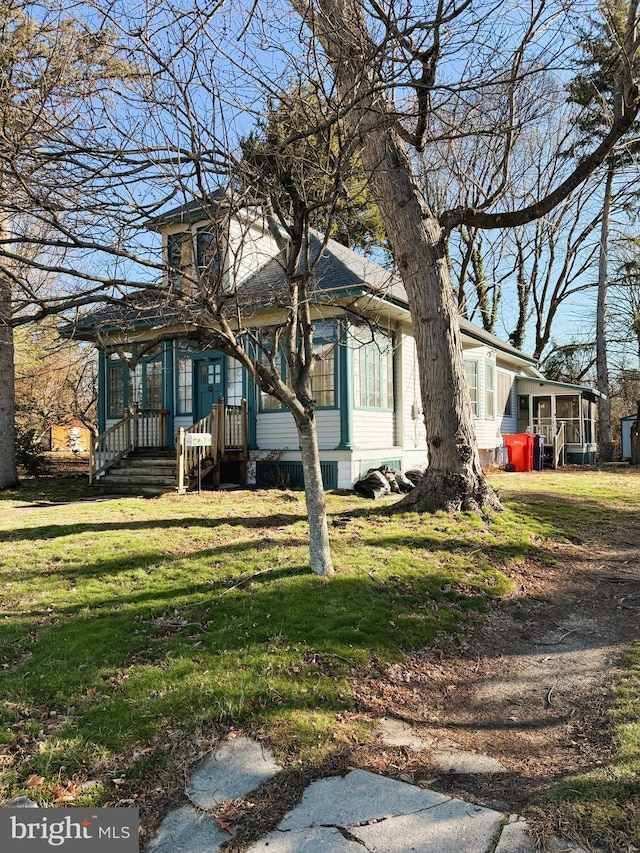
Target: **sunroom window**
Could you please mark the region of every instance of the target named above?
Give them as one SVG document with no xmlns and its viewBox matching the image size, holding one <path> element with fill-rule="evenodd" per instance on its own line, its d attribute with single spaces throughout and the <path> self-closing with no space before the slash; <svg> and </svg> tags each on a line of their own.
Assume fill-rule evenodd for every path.
<svg viewBox="0 0 640 853">
<path fill-rule="evenodd" d="M 379 330 L 364 326 L 353 330 L 356 343 L 353 353 L 354 373 L 354 402 L 357 407 L 393 410 L 393 347 L 391 337 Z"/>
</svg>

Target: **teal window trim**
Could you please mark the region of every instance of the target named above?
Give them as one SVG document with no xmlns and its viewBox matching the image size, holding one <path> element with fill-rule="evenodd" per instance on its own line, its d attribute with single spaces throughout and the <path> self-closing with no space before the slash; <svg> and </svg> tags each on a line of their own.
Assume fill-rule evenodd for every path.
<svg viewBox="0 0 640 853">
<path fill-rule="evenodd" d="M 340 442 L 336 449 L 341 450 L 352 450 L 354 446 L 353 439 L 353 407 L 354 403 L 353 392 L 353 367 L 351 350 L 348 345 L 348 326 L 344 321 L 339 328 L 338 351 L 337 365 L 338 369 L 338 378 L 340 422 Z"/>
<path fill-rule="evenodd" d="M 159 344 L 159 351 L 144 357 L 139 361 L 134 371 L 129 371 L 129 381 L 128 385 L 129 397 L 129 404 L 134 401 L 142 408 L 166 408 L 165 385 L 166 363 L 164 342 Z M 160 392 L 160 400 L 149 399 L 151 390 Z M 139 392 L 139 399 L 135 398 Z M 160 375 L 155 376 L 156 372 Z"/>
<path fill-rule="evenodd" d="M 106 409 L 105 414 L 107 420 L 122 419 L 124 416 L 124 411 L 128 404 L 127 391 L 127 374 L 126 365 L 120 360 L 111 360 L 107 359 L 105 372 L 106 398 Z"/>
<path fill-rule="evenodd" d="M 334 411 L 339 408 L 339 359 L 336 355 L 340 348 L 339 343 L 339 336 L 335 321 L 333 319 L 324 321 L 317 321 L 317 325 L 322 324 L 326 325 L 331 324 L 332 330 L 330 334 L 314 334 L 313 345 L 333 344 L 333 403 L 329 405 L 314 405 L 314 411 Z M 274 398 L 271 398 L 279 404 L 268 408 L 264 406 L 264 395 L 258 386 L 258 411 L 262 414 L 280 413 L 288 411 L 287 407 Z M 288 366 L 283 352 L 280 351 L 280 376 L 286 384 L 288 373 Z"/>
<path fill-rule="evenodd" d="M 395 385 L 394 336 L 382 330 L 376 329 L 375 335 L 387 338 L 389 349 L 383 351 L 375 340 L 360 344 L 355 338 L 351 361 L 352 365 L 351 373 L 353 386 L 353 409 L 359 411 L 378 412 L 390 414 L 395 411 L 395 404 L 396 390 Z M 358 402 L 356 396 L 356 370 L 360 372 L 359 380 L 362 381 L 363 375 L 365 380 L 364 397 L 368 402 L 375 393 L 375 387 L 371 384 L 373 376 L 377 376 L 380 383 L 380 396 L 383 397 L 383 362 L 387 359 L 384 393 L 387 405 L 375 406 L 368 403 L 363 404 Z M 360 361 L 364 356 L 364 371 Z M 375 371 L 370 370 L 372 365 L 377 365 Z M 359 396 L 362 397 L 362 388 L 360 387 Z"/>
</svg>

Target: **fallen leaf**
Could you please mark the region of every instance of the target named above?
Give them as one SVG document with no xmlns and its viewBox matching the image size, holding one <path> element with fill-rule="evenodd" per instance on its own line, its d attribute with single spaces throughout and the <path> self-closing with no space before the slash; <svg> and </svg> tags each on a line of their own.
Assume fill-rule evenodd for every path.
<svg viewBox="0 0 640 853">
<path fill-rule="evenodd" d="M 223 818 L 216 817 L 215 819 L 220 828 L 228 833 L 232 836 L 235 834 L 234 830 L 232 826 L 229 822 L 222 819 Z"/>
<path fill-rule="evenodd" d="M 44 777 L 36 774 L 31 774 L 27 779 L 24 784 L 25 788 L 35 788 L 40 786 L 45 782 Z"/>
<path fill-rule="evenodd" d="M 76 796 L 70 793 L 65 793 L 54 799 L 54 803 L 74 802 Z"/>
</svg>

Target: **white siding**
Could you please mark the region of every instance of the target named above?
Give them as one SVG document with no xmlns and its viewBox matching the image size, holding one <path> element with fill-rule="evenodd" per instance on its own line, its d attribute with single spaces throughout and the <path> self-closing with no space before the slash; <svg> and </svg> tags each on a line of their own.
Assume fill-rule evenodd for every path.
<svg viewBox="0 0 640 853">
<path fill-rule="evenodd" d="M 401 442 L 405 450 L 409 451 L 417 449 L 426 450 L 426 433 L 422 410 L 418 368 L 414 339 L 412 335 L 403 332 L 401 336 L 400 359 L 400 374 L 398 403 L 402 408 L 402 428 Z"/>
<path fill-rule="evenodd" d="M 230 224 L 227 264 L 227 269 L 231 282 L 239 283 L 252 274 L 269 260 L 278 254 L 278 248 L 272 236 L 268 233 L 263 232 L 261 227 L 240 223 L 233 219 Z"/>
<path fill-rule="evenodd" d="M 353 409 L 353 443 L 355 448 L 381 448 L 394 446 L 394 415 L 393 411 L 385 412 L 363 409 Z"/>
<path fill-rule="evenodd" d="M 257 418 L 257 445 L 260 450 L 298 450 L 299 444 L 295 422 L 291 413 L 287 411 L 258 413 Z M 320 450 L 329 450 L 335 448 L 340 442 L 340 415 L 338 410 L 321 410 L 316 413 L 319 444 Z"/>
</svg>

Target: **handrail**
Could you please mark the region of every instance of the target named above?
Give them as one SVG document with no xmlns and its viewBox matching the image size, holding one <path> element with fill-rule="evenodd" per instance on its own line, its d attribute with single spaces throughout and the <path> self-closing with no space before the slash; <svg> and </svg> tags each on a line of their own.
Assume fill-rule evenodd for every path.
<svg viewBox="0 0 640 853">
<path fill-rule="evenodd" d="M 214 403 L 210 413 L 187 429 L 179 428 L 176 440 L 176 480 L 178 494 L 184 494 L 188 487 L 189 481 L 197 469 L 199 458 L 209 466 L 216 465 L 224 456 L 227 451 L 238 454 L 243 458 L 247 458 L 248 452 L 247 421 L 247 409 L 246 400 L 242 400 L 240 405 L 226 405 L 222 396 L 218 403 Z M 186 436 L 190 433 L 209 433 L 212 437 L 211 447 L 201 450 L 196 447 L 186 447 Z"/>
<path fill-rule="evenodd" d="M 197 468 L 199 458 L 205 460 L 209 464 L 215 464 L 218 460 L 220 447 L 219 440 L 219 411 L 218 404 L 213 404 L 211 412 L 187 429 L 179 428 L 176 440 L 176 481 L 178 494 L 184 494 L 188 486 L 188 482 L 193 471 Z M 198 447 L 187 447 L 186 435 L 190 433 L 211 433 L 212 445 L 204 450 Z"/>
<path fill-rule="evenodd" d="M 132 413 L 128 412 L 123 419 L 92 440 L 90 444 L 90 461 L 89 484 L 93 483 L 97 477 L 115 464 L 133 449 L 134 431 L 132 427 L 134 417 Z"/>
<path fill-rule="evenodd" d="M 114 466 L 118 461 L 129 453 L 139 448 L 156 447 L 167 447 L 167 431 L 168 411 L 163 409 L 139 409 L 133 404 L 126 412 L 124 417 L 94 439 L 90 444 L 90 460 L 89 483 L 92 484 L 98 476 Z"/>
<path fill-rule="evenodd" d="M 565 425 L 564 421 L 559 422 L 557 431 L 553 438 L 553 465 L 554 469 L 558 469 L 560 462 L 561 457 L 564 465 L 565 434 Z"/>
</svg>

